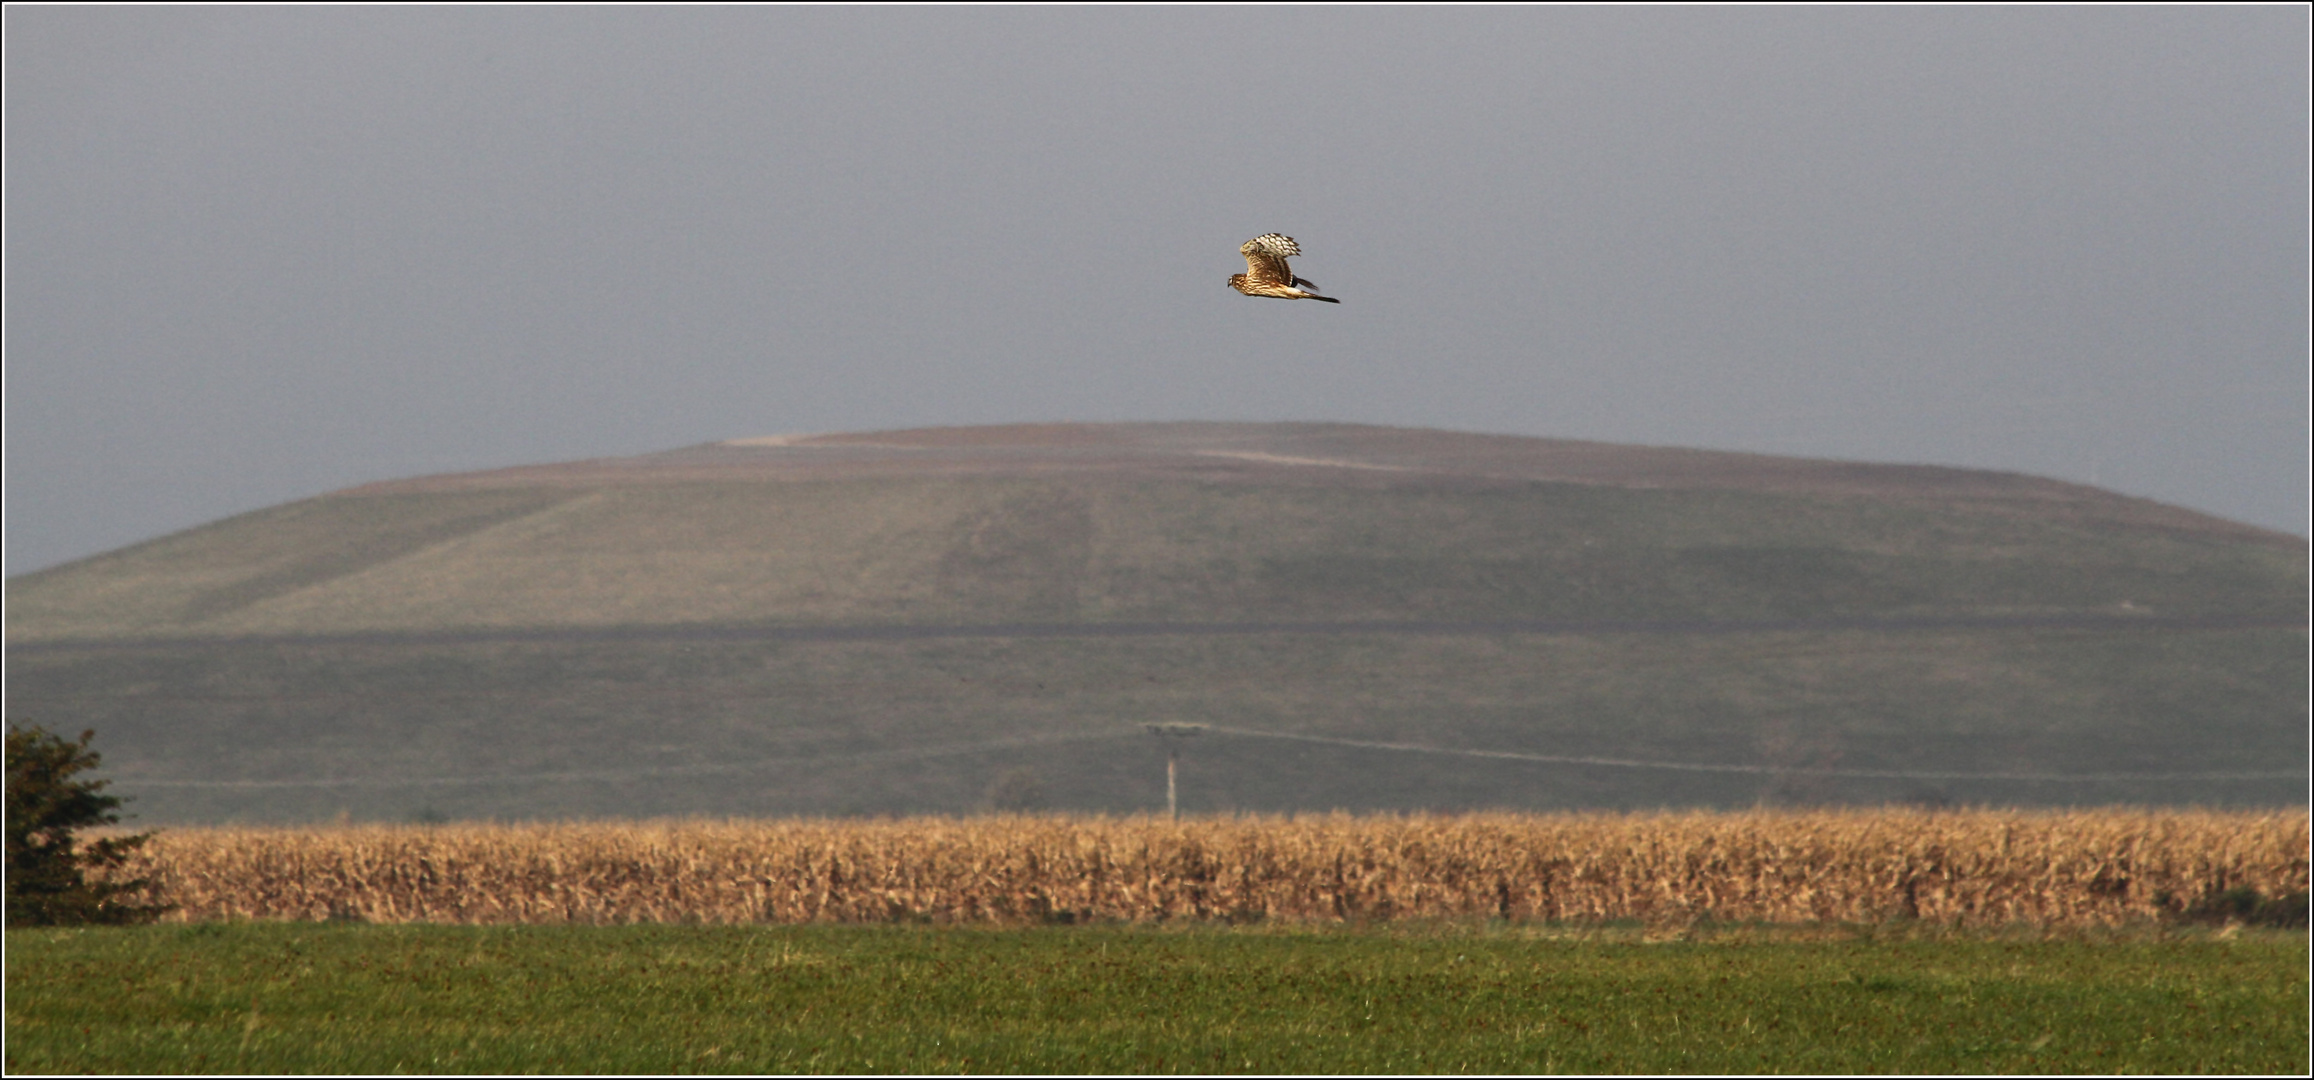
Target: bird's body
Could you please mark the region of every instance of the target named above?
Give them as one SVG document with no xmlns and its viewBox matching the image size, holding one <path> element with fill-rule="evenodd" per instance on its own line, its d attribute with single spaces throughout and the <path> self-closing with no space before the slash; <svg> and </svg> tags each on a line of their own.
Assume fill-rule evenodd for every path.
<svg viewBox="0 0 2314 1080">
<path fill-rule="evenodd" d="M 1290 237 L 1270 232 L 1248 241 L 1239 249 L 1247 260 L 1248 272 L 1229 277 L 1229 285 L 1240 293 L 1250 296 L 1290 299 L 1311 299 L 1338 304 L 1338 299 L 1318 295 L 1314 290 L 1319 287 L 1313 282 L 1294 276 L 1286 259 L 1301 254 L 1298 244 Z"/>
</svg>

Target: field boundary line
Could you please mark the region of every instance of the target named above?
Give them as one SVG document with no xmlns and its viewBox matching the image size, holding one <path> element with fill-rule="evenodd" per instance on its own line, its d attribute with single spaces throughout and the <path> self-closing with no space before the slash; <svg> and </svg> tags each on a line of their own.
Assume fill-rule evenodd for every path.
<svg viewBox="0 0 2314 1080">
<path fill-rule="evenodd" d="M 428 632 L 366 631 L 315 634 L 231 635 L 47 640 L 6 644 L 7 655 L 158 650 L 193 647 L 354 645 L 407 646 L 495 643 L 567 643 L 661 641 L 866 641 L 971 638 L 1074 638 L 1267 635 L 1356 636 L 1434 636 L 1632 634 L 1709 635 L 1770 633 L 2055 630 L 2095 631 L 2309 629 L 2308 619 L 2300 616 L 2207 614 L 2191 615 L 2055 614 L 2018 616 L 1863 616 L 1810 619 L 1722 620 L 1554 620 L 1429 621 L 1415 620 L 1206 623 L 1201 622 L 976 624 L 852 626 L 669 626 L 479 630 Z"/>
<path fill-rule="evenodd" d="M 2099 782 L 2305 780 L 2306 771 L 2285 771 L 2074 774 L 1863 769 L 1685 762 L 1444 747 L 1206 725 L 1200 730 L 1219 735 L 1346 746 L 1353 748 L 1566 765 L 1720 773 L 1923 780 L 2082 783 Z M 745 772 L 756 769 L 966 755 L 1027 746 L 1131 738 L 1142 735 L 1143 727 L 1126 728 L 933 747 L 798 757 L 756 759 L 748 762 L 493 774 L 452 777 L 351 777 L 296 780 L 219 780 L 114 778 L 124 788 L 267 789 L 334 787 L 429 787 L 500 783 L 565 782 Z"/>
<path fill-rule="evenodd" d="M 1055 743 L 1128 738 L 1142 733 L 1136 728 L 995 740 L 974 744 L 782 758 L 763 758 L 747 762 L 520 773 L 506 773 L 452 777 L 354 777 L 301 780 L 217 780 L 113 778 L 112 782 L 126 788 L 269 789 L 273 788 L 450 786 L 478 784 L 626 779 L 647 776 L 677 776 L 743 772 L 760 768 L 822 765 L 852 762 L 954 756 Z"/>
<path fill-rule="evenodd" d="M 1339 745 L 1369 749 L 1575 765 L 1724 773 L 1809 775 L 1862 778 L 2039 782 L 2092 782 L 2307 779 L 2306 771 L 2065 774 L 1882 770 L 1650 761 L 1635 759 L 1450 748 L 1234 728 L 1208 725 L 1203 730 L 1217 734 Z"/>
</svg>

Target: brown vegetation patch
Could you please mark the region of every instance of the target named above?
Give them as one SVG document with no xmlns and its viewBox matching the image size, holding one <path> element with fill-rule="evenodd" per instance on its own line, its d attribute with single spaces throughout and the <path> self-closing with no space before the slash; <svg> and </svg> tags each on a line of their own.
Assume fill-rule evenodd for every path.
<svg viewBox="0 0 2314 1080">
<path fill-rule="evenodd" d="M 2256 813 L 2114 810 L 2049 813 L 1879 810 L 1713 814 L 1232 817 L 1192 819 L 1018 816 L 850 821 L 822 820 L 175 830 L 160 835 L 128 873 L 156 876 L 178 919 L 345 919 L 466 923 L 1155 921 L 1189 919 L 1309 922 L 1484 917 L 1528 921 L 1575 920 L 1841 922 L 1916 919 L 1954 925 L 2102 926 L 2181 917 L 2217 895 L 2304 896 L 2308 887 L 2308 817 L 2303 810 Z"/>
</svg>

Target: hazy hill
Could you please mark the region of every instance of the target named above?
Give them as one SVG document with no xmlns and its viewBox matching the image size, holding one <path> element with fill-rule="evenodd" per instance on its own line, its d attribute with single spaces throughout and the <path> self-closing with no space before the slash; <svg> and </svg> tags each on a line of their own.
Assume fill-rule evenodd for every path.
<svg viewBox="0 0 2314 1080">
<path fill-rule="evenodd" d="M 1186 748 L 1185 806 L 1200 809 L 1595 805 L 1910 797 L 2012 802 L 2303 800 L 2306 541 L 2106 491 L 2020 475 L 1342 425 L 1124 424 L 967 428 L 737 440 L 657 454 L 380 483 L 255 512 L 7 582 L 10 719 L 97 730 L 109 766 L 149 819 L 220 817 L 961 811 L 996 801 L 1119 811 L 1162 803 L 1162 750 L 1137 724 L 1194 720 L 1246 732 L 1485 751 L 1778 769 L 1753 773 L 1543 763 L 1209 732 Z M 2173 779 L 2078 782 L 1973 775 L 2160 774 Z"/>
</svg>

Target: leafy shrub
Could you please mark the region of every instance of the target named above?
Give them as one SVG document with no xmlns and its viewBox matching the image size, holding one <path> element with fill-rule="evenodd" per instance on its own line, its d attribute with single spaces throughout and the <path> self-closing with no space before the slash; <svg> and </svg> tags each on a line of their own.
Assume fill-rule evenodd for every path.
<svg viewBox="0 0 2314 1080">
<path fill-rule="evenodd" d="M 77 741 L 67 740 L 38 727 L 20 728 L 11 724 L 6 737 L 6 860 L 5 919 L 7 926 L 140 923 L 159 917 L 169 905 L 127 903 L 122 897 L 149 889 L 151 880 L 89 881 L 88 873 L 120 867 L 152 834 L 111 837 L 80 845 L 77 830 L 118 823 L 120 798 L 99 793 L 109 781 L 73 778 L 98 766 L 101 756 L 88 748 L 94 732 L 84 731 Z"/>
</svg>

